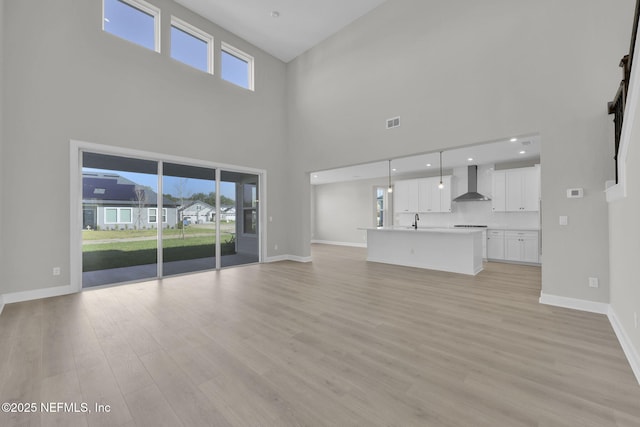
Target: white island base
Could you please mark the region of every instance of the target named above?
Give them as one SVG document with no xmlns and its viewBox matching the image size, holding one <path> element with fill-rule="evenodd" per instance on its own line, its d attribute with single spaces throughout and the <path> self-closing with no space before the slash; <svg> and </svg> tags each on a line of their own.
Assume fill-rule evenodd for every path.
<svg viewBox="0 0 640 427">
<path fill-rule="evenodd" d="M 482 244 L 482 230 L 470 229 L 425 228 L 416 230 L 412 228 L 367 228 L 367 260 L 369 261 L 473 275 L 477 275 L 483 269 Z"/>
</svg>

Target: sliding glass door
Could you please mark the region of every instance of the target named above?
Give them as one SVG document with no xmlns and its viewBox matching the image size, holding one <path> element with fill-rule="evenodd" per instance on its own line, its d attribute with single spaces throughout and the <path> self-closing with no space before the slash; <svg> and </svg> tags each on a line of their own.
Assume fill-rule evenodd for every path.
<svg viewBox="0 0 640 427">
<path fill-rule="evenodd" d="M 259 214 L 259 175 L 165 161 L 83 152 L 82 159 L 82 286 L 86 287 L 141 280 L 258 262 L 260 261 Z"/>
<path fill-rule="evenodd" d="M 227 233 L 221 242 L 221 263 L 223 267 L 259 262 L 259 202 L 258 198 L 259 190 L 259 175 L 227 171 L 222 170 L 221 175 L 221 192 L 226 196 L 221 200 L 220 213 L 220 227 L 221 233 Z"/>
<path fill-rule="evenodd" d="M 216 236 L 215 216 L 216 212 L 216 192 L 215 169 L 198 167 L 172 163 L 163 163 L 162 170 L 162 186 L 165 201 L 176 207 L 177 220 L 176 226 L 163 230 L 162 237 L 163 259 L 163 272 L 164 276 L 212 269 L 216 268 L 215 250 Z"/>
<path fill-rule="evenodd" d="M 83 156 L 82 179 L 82 286 L 86 287 L 152 278 L 157 277 L 157 232 L 155 224 L 148 222 L 152 211 L 157 211 L 157 162 L 145 160 L 84 152 Z"/>
</svg>

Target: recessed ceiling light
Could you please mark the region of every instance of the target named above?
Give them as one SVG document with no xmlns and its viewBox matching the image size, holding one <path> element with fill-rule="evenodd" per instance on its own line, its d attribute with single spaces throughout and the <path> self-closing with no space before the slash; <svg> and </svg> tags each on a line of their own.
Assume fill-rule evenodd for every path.
<svg viewBox="0 0 640 427">
<path fill-rule="evenodd" d="M 398 170 L 395 168 L 393 168 L 392 171 L 394 171 L 394 172 Z"/>
<path fill-rule="evenodd" d="M 510 142 L 515 142 L 519 139 L 515 138 L 512 138 L 511 137 Z"/>
<path fill-rule="evenodd" d="M 318 175 L 313 175 L 313 178 L 318 178 Z"/>
<path fill-rule="evenodd" d="M 429 163 L 425 165 L 428 167 L 429 167 L 433 166 Z"/>
<path fill-rule="evenodd" d="M 275 10 L 271 12 L 271 17 L 274 18 L 278 18 L 280 15 L 281 14 L 277 11 Z"/>
<path fill-rule="evenodd" d="M 470 162 L 474 160 L 474 159 L 470 157 L 471 158 L 466 159 Z"/>
<path fill-rule="evenodd" d="M 523 150 L 518 153 L 520 154 L 526 154 L 526 152 L 527 151 Z"/>
</svg>

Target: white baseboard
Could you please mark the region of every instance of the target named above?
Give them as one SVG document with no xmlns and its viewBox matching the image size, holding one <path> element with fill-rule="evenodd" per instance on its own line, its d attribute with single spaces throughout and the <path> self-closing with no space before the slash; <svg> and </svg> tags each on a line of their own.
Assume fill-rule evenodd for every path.
<svg viewBox="0 0 640 427">
<path fill-rule="evenodd" d="M 264 260 L 265 263 L 277 262 L 282 261 L 289 261 L 302 262 L 304 263 L 313 261 L 311 257 L 302 257 L 291 255 L 278 255 L 280 256 L 266 257 Z"/>
<path fill-rule="evenodd" d="M 540 304 L 555 306 L 596 313 L 601 314 L 608 314 L 609 308 L 609 304 L 596 302 L 585 300 L 566 297 L 542 293 L 539 300 Z"/>
<path fill-rule="evenodd" d="M 288 260 L 297 262 L 306 263 L 313 261 L 311 256 L 307 257 L 303 257 L 291 255 L 288 255 Z"/>
<path fill-rule="evenodd" d="M 4 299 L 2 294 L 0 294 L 0 315 L 1 315 L 4 308 Z"/>
<path fill-rule="evenodd" d="M 329 245 L 346 246 L 351 247 L 366 248 L 368 244 L 364 243 L 342 242 L 335 241 L 315 240 L 311 240 L 312 245 L 313 244 L 325 244 Z"/>
<path fill-rule="evenodd" d="M 5 304 L 41 299 L 69 294 L 77 292 L 71 285 L 46 288 L 10 293 L 0 296 L 3 300 Z"/>
<path fill-rule="evenodd" d="M 607 314 L 611 324 L 623 350 L 627 359 L 638 382 L 640 385 L 640 356 L 636 350 L 624 328 L 617 317 L 613 308 L 610 306 Z"/>
<path fill-rule="evenodd" d="M 284 261 L 288 260 L 288 255 L 277 255 L 279 256 L 266 257 L 264 258 L 264 262 L 266 263 L 270 263 L 275 262 Z"/>
</svg>

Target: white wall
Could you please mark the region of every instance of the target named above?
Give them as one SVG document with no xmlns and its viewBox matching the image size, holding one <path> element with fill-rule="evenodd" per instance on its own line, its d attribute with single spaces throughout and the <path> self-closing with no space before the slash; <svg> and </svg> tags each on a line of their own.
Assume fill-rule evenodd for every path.
<svg viewBox="0 0 640 427">
<path fill-rule="evenodd" d="M 515 135 L 537 133 L 542 136 L 542 184 L 544 244 L 543 289 L 544 293 L 607 303 L 609 296 L 607 208 L 603 192 L 604 182 L 614 176 L 611 158 L 613 130 L 606 106 L 615 93 L 620 78 L 619 61 L 628 47 L 635 1 L 544 0 L 533 2 L 521 0 L 453 1 L 389 0 L 377 9 L 288 64 L 289 147 L 293 160 L 289 179 L 296 184 L 291 189 L 297 215 L 291 225 L 304 233 L 290 242 L 296 255 L 309 255 L 309 188 L 307 172 L 453 147 Z M 402 126 L 390 131 L 384 129 L 384 119 L 398 115 L 402 116 Z M 566 188 L 584 187 L 584 199 L 566 199 Z M 588 276 L 600 277 L 600 289 L 587 287 Z M 558 215 L 569 215 L 569 226 L 558 226 Z"/>
<path fill-rule="evenodd" d="M 386 179 L 374 179 L 319 185 L 314 185 L 313 211 L 312 215 L 315 220 L 312 230 L 313 240 L 318 241 L 345 243 L 349 243 L 357 245 L 362 245 L 366 243 L 366 231 L 357 228 L 375 226 L 374 210 L 375 206 L 374 186 L 387 187 Z"/>
<path fill-rule="evenodd" d="M 149 0 L 162 9 L 162 53 L 158 54 L 101 31 L 101 1 L 67 0 L 54 1 L 21 0 L 5 2 L 3 35 L 5 39 L 4 68 L 4 115 L 3 188 L 2 245 L 5 250 L 2 272 L 3 293 L 69 285 L 70 245 L 69 213 L 70 185 L 69 143 L 71 139 L 268 170 L 268 208 L 273 220 L 268 226 L 269 256 L 287 253 L 287 177 L 282 167 L 285 150 L 285 64 L 169 0 Z M 219 79 L 220 61 L 217 61 L 215 77 L 196 70 L 169 58 L 169 22 L 172 14 L 214 35 L 218 59 L 221 41 L 226 41 L 254 56 L 256 63 L 255 92 L 247 91 Z M 17 227 L 5 219 L 17 216 L 25 226 Z M 62 276 L 50 275 L 54 266 L 62 266 Z M 273 251 L 273 244 L 279 244 L 280 251 Z"/>
<path fill-rule="evenodd" d="M 636 313 L 640 323 L 640 278 L 639 271 L 640 249 L 640 128 L 640 109 L 637 109 L 634 120 L 634 127 L 631 131 L 631 142 L 628 148 L 626 163 L 626 185 L 627 193 L 626 198 L 612 202 L 609 206 L 610 255 L 611 277 L 611 306 L 635 351 L 636 364 L 640 363 L 640 327 L 635 326 L 634 313 Z M 628 100 L 638 105 L 640 100 L 636 99 Z M 636 371 L 637 378 L 640 382 L 640 371 Z M 635 62 L 633 67 L 638 67 L 639 63 Z M 632 104 L 627 104 L 628 110 Z M 635 366 L 640 369 L 640 364 Z"/>
<path fill-rule="evenodd" d="M 5 271 L 4 266 L 4 243 L 3 229 L 4 217 L 3 213 L 4 199 L 4 174 L 5 168 L 3 151 L 4 147 L 4 105 L 4 55 L 4 0 L 0 0 L 0 271 Z M 0 312 L 3 304 L 2 295 L 5 290 L 5 281 L 0 273 Z"/>
</svg>

